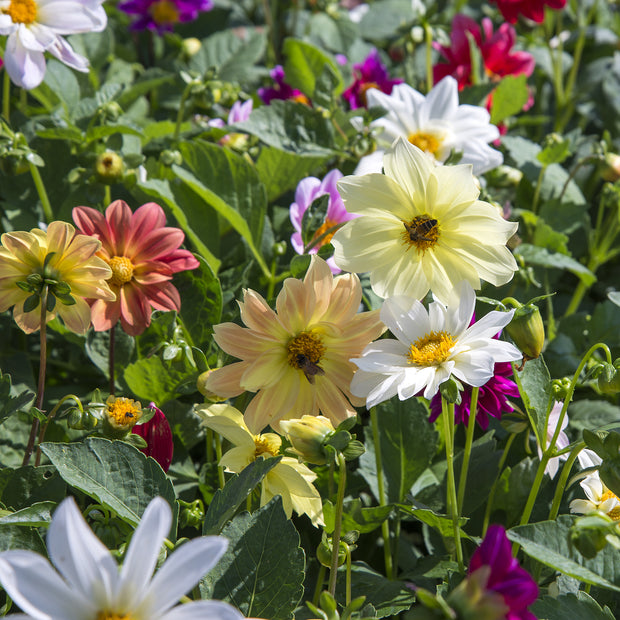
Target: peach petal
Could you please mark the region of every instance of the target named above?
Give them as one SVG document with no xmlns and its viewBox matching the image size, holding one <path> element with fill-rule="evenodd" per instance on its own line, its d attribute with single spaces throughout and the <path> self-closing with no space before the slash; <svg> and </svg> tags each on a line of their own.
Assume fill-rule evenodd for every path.
<svg viewBox="0 0 620 620">
<path fill-rule="evenodd" d="M 326 415 L 332 422 L 336 426 L 349 417 L 356 415 L 356 411 L 347 400 L 341 391 L 332 382 L 328 377 L 320 377 L 321 381 L 317 381 L 317 395 L 318 403 L 322 413 Z"/>
<path fill-rule="evenodd" d="M 133 213 L 131 223 L 131 229 L 127 235 L 127 243 L 128 247 L 141 247 L 141 240 L 145 238 L 151 231 L 164 227 L 166 223 L 165 213 L 160 205 L 150 202 L 141 206 Z"/>
<path fill-rule="evenodd" d="M 286 351 L 281 347 L 268 349 L 249 363 L 240 383 L 245 390 L 252 391 L 256 391 L 263 388 L 268 388 L 277 384 L 285 373 L 290 370 L 286 357 Z"/>
<path fill-rule="evenodd" d="M 358 277 L 354 274 L 345 274 L 334 279 L 334 285 L 330 300 L 330 304 L 323 316 L 321 320 L 337 323 L 347 323 L 354 317 L 358 310 L 362 299 L 362 292 Z"/>
<path fill-rule="evenodd" d="M 244 391 L 240 384 L 240 380 L 247 366 L 247 362 L 237 362 L 222 367 L 212 371 L 207 378 L 206 389 L 222 398 L 229 398 L 237 396 Z"/>
<path fill-rule="evenodd" d="M 121 200 L 116 200 L 109 205 L 106 210 L 105 215 L 109 230 L 111 243 L 115 251 L 115 255 L 122 256 L 126 256 L 127 242 L 127 235 L 131 233 L 131 227 L 132 213 L 130 208 L 127 203 Z"/>
<path fill-rule="evenodd" d="M 163 257 L 160 257 L 160 260 L 165 262 L 173 272 L 177 272 L 187 270 L 199 268 L 200 263 L 190 251 L 181 249 L 177 249 Z"/>
<path fill-rule="evenodd" d="M 313 314 L 309 321 L 317 321 L 321 319 L 330 306 L 333 287 L 333 275 L 330 268 L 325 261 L 319 259 L 313 255 L 311 263 L 303 282 L 306 287 L 311 287 L 314 292 L 314 303 Z"/>
<path fill-rule="evenodd" d="M 135 336 L 140 334 L 150 325 L 151 309 L 144 301 L 142 296 L 135 287 L 125 285 L 120 288 L 121 318 L 121 324 L 124 330 L 129 334 Z"/>
<path fill-rule="evenodd" d="M 244 290 L 244 301 L 239 303 L 241 318 L 244 324 L 251 329 L 265 335 L 279 340 L 290 337 L 283 328 L 275 312 L 269 306 L 261 295 L 250 289 Z"/>
<path fill-rule="evenodd" d="M 282 346 L 280 342 L 272 338 L 262 336 L 251 330 L 240 326 L 236 324 L 228 322 L 214 326 L 214 339 L 218 345 L 227 353 L 235 357 L 242 359 L 252 359 L 259 355 L 268 349 L 277 346 Z"/>
<path fill-rule="evenodd" d="M 281 382 L 277 385 L 259 392 L 248 405 L 244 414 L 244 418 L 249 429 L 254 434 L 259 433 L 274 420 L 281 419 L 293 406 L 298 396 L 300 381 L 298 372 L 286 372 Z"/>
<path fill-rule="evenodd" d="M 121 307 L 120 300 L 117 295 L 116 301 L 109 302 L 101 300 L 96 300 L 91 306 L 91 320 L 95 331 L 107 331 L 116 325 L 120 319 Z M 118 287 L 115 288 L 118 292 Z"/>
<path fill-rule="evenodd" d="M 52 263 L 57 264 L 62 258 L 68 246 L 71 242 L 75 233 L 75 228 L 70 224 L 58 221 L 54 221 L 49 224 L 47 231 L 47 253 L 54 252 L 57 254 L 52 259 Z"/>
<path fill-rule="evenodd" d="M 78 334 L 84 334 L 88 329 L 91 323 L 91 310 L 87 302 L 83 299 L 78 297 L 75 305 L 67 305 L 57 302 L 57 307 L 58 313 L 68 328 L 72 331 Z"/>
<path fill-rule="evenodd" d="M 184 239 L 184 233 L 179 229 L 168 227 L 156 229 L 146 236 L 139 240 L 135 240 L 130 249 L 130 256 L 137 262 L 152 260 L 163 257 L 180 246 Z"/>
<path fill-rule="evenodd" d="M 181 300 L 177 289 L 169 281 L 143 287 L 135 281 L 132 286 L 142 298 L 142 303 L 146 306 L 152 305 L 154 309 L 166 311 L 174 310 L 179 311 L 181 307 Z"/>
<path fill-rule="evenodd" d="M 19 304 L 14 307 L 13 316 L 15 321 L 19 328 L 26 333 L 29 334 L 39 330 L 41 325 L 40 316 L 40 307 L 39 307 L 27 313 L 23 313 L 23 305 Z M 53 317 L 49 316 L 47 320 L 49 320 Z"/>
<path fill-rule="evenodd" d="M 276 301 L 276 308 L 280 319 L 284 325 L 291 334 L 297 334 L 301 331 L 308 329 L 310 320 L 314 313 L 315 305 L 314 291 L 309 287 L 304 285 L 302 281 L 292 278 L 288 278 L 283 282 L 283 287 Z"/>
<path fill-rule="evenodd" d="M 72 209 L 72 217 L 78 228 L 84 235 L 93 236 L 99 239 L 104 247 L 108 250 L 112 250 L 112 255 L 116 255 L 114 247 L 114 240 L 107 221 L 104 215 L 95 209 L 88 207 L 83 206 Z"/>
</svg>

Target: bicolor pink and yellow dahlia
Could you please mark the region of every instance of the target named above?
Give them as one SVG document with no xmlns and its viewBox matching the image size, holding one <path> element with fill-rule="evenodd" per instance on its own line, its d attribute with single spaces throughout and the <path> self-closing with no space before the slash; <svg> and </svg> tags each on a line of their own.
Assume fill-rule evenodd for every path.
<svg viewBox="0 0 620 620">
<path fill-rule="evenodd" d="M 120 319 L 122 328 L 130 335 L 139 335 L 150 325 L 152 309 L 167 311 L 180 309 L 180 295 L 171 282 L 174 273 L 199 267 L 199 263 L 190 252 L 179 248 L 184 239 L 184 234 L 179 228 L 167 227 L 163 209 L 155 203 L 148 203 L 140 207 L 133 213 L 125 201 L 117 200 L 110 204 L 104 214 L 90 207 L 78 207 L 73 210 L 73 218 L 80 231 L 101 241 L 101 248 L 98 254 L 110 267 L 112 274 L 109 284 L 116 295 L 116 301 L 96 299 L 91 303 L 92 322 L 96 331 L 105 331 L 113 328 Z"/>
<path fill-rule="evenodd" d="M 247 327 L 225 322 L 214 327 L 214 338 L 222 350 L 242 360 L 211 372 L 207 381 L 207 390 L 225 398 L 234 397 L 245 391 L 257 392 L 245 411 L 245 422 L 252 433 L 258 433 L 269 424 L 277 429 L 278 420 L 322 413 L 336 425 L 356 412 L 352 405 L 363 405 L 363 400 L 354 397 L 349 388 L 356 367 L 350 360 L 359 356 L 366 345 L 379 336 L 385 329 L 376 311 L 357 313 L 363 292 L 356 274 L 347 274 L 335 278 L 324 260 L 315 255 L 303 281 L 293 278 L 286 279 L 276 301 L 276 311 L 272 310 L 262 296 L 251 290 L 245 290 L 243 302 L 239 302 L 242 320 Z"/>
</svg>

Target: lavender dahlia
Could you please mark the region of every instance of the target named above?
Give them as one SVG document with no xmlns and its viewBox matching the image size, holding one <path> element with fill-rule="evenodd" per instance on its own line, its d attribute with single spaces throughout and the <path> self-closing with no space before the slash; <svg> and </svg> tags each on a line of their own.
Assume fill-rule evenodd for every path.
<svg viewBox="0 0 620 620">
<path fill-rule="evenodd" d="M 213 0 L 128 0 L 119 4 L 118 8 L 135 18 L 131 26 L 131 30 L 143 30 L 148 29 L 161 34 L 166 31 L 170 32 L 177 23 L 194 21 L 200 12 L 208 11 L 213 8 Z"/>
</svg>

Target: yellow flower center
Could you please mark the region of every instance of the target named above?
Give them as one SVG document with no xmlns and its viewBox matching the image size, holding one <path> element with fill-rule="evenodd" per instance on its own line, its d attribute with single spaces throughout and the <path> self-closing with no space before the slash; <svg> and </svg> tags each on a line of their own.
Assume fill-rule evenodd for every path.
<svg viewBox="0 0 620 620">
<path fill-rule="evenodd" d="M 431 248 L 437 243 L 440 233 L 438 221 L 426 214 L 416 217 L 409 223 L 402 221 L 405 229 L 402 234 L 403 242 L 410 247 L 415 246 L 418 253 L 424 253 L 427 249 Z"/>
<path fill-rule="evenodd" d="M 160 0 L 152 5 L 149 10 L 154 21 L 160 25 L 164 24 L 166 25 L 178 23 L 179 18 L 179 13 L 175 4 L 169 0 Z"/>
<path fill-rule="evenodd" d="M 301 103 L 309 107 L 310 107 L 310 101 L 307 96 L 306 96 L 302 93 L 298 93 L 300 94 L 293 95 L 290 99 L 296 102 Z"/>
<path fill-rule="evenodd" d="M 37 14 L 37 3 L 33 0 L 11 0 L 9 7 L 4 12 L 8 14 L 14 23 L 32 24 L 36 20 Z"/>
<path fill-rule="evenodd" d="M 272 436 L 266 435 L 259 435 L 253 435 L 255 446 L 255 458 L 262 456 L 273 457 L 279 454 L 281 443 L 280 439 L 276 435 L 270 434 Z"/>
<path fill-rule="evenodd" d="M 322 235 L 328 230 L 338 224 L 338 222 L 329 219 L 325 219 L 324 223 L 317 230 L 314 235 L 313 239 L 318 239 Z M 336 231 L 333 231 L 328 234 L 317 244 L 313 247 L 321 247 L 331 242 L 331 240 L 334 235 Z"/>
<path fill-rule="evenodd" d="M 444 362 L 449 358 L 451 350 L 456 342 L 449 333 L 442 331 L 438 332 L 432 331 L 409 346 L 410 348 L 407 358 L 409 363 L 413 365 L 424 366 L 437 366 Z"/>
<path fill-rule="evenodd" d="M 121 397 L 116 399 L 112 402 L 108 402 L 107 407 L 108 418 L 119 426 L 134 426 L 142 416 L 141 404 L 134 402 L 134 400 Z"/>
<path fill-rule="evenodd" d="M 132 620 L 132 616 L 127 614 L 122 615 L 114 613 L 100 612 L 97 616 L 96 620 Z"/>
<path fill-rule="evenodd" d="M 131 281 L 133 277 L 134 267 L 131 261 L 126 256 L 115 256 L 109 261 L 109 265 L 112 271 L 112 277 L 110 278 L 110 282 L 119 286 L 120 286 Z"/>
<path fill-rule="evenodd" d="M 612 491 L 606 490 L 601 497 L 600 504 L 610 499 L 620 499 Z M 607 513 L 608 516 L 615 521 L 620 521 L 620 505 Z"/>
<path fill-rule="evenodd" d="M 373 82 L 369 82 L 364 84 L 360 87 L 360 99 L 366 107 L 367 104 L 367 91 L 371 89 L 379 89 L 378 83 Z"/>
<path fill-rule="evenodd" d="M 434 134 L 421 131 L 408 135 L 408 141 L 415 146 L 421 149 L 423 151 L 435 155 L 441 146 L 442 142 L 441 138 L 440 138 Z"/>
</svg>

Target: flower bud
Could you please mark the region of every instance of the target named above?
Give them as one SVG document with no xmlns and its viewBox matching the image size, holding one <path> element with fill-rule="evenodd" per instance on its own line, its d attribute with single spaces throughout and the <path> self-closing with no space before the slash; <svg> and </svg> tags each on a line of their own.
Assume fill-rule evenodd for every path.
<svg viewBox="0 0 620 620">
<path fill-rule="evenodd" d="M 99 181 L 105 184 L 112 184 L 116 183 L 122 179 L 124 174 L 124 163 L 122 159 L 118 154 L 111 151 L 106 151 L 97 157 L 95 165 L 95 170 Z"/>
<path fill-rule="evenodd" d="M 620 155 L 613 153 L 607 153 L 605 156 L 604 163 L 601 170 L 601 176 L 605 181 L 614 182 L 620 179 Z"/>
<path fill-rule="evenodd" d="M 545 333 L 542 319 L 538 307 L 533 304 L 526 304 L 516 308 L 512 321 L 505 328 L 517 347 L 522 351 L 525 360 L 534 359 L 538 358 L 542 351 L 545 339 Z"/>
<path fill-rule="evenodd" d="M 291 452 L 295 453 L 307 462 L 319 465 L 325 464 L 327 460 L 324 448 L 324 443 L 327 438 L 334 434 L 335 430 L 330 420 L 322 416 L 318 416 L 304 415 L 301 419 L 289 420 L 281 420 L 280 424 L 292 446 Z"/>
<path fill-rule="evenodd" d="M 215 402 L 222 402 L 226 400 L 226 398 L 222 397 L 211 391 L 207 387 L 207 382 L 209 377 L 214 370 L 213 369 L 202 372 L 199 376 L 197 380 L 197 389 L 204 397 L 210 401 Z"/>
<path fill-rule="evenodd" d="M 103 411 L 103 431 L 106 436 L 115 439 L 119 439 L 127 435 L 132 429 L 142 416 L 142 407 L 140 402 L 123 397 L 117 398 L 110 395 L 106 401 L 106 407 Z"/>
<path fill-rule="evenodd" d="M 165 415 L 155 404 L 151 402 L 148 408 L 155 412 L 151 419 L 144 423 L 133 427 L 132 433 L 141 436 L 146 442 L 146 447 L 140 451 L 156 460 L 165 472 L 167 472 L 171 463 L 173 452 L 173 442 L 172 431 Z"/>
<path fill-rule="evenodd" d="M 600 391 L 605 394 L 615 394 L 620 392 L 620 373 L 618 367 L 620 360 L 617 360 L 613 365 L 605 363 L 598 377 L 598 386 Z"/>
<path fill-rule="evenodd" d="M 195 55 L 201 50 L 202 44 L 200 40 L 194 37 L 189 37 L 191 38 L 184 39 L 182 43 L 182 51 L 184 56 L 188 59 Z"/>
</svg>

